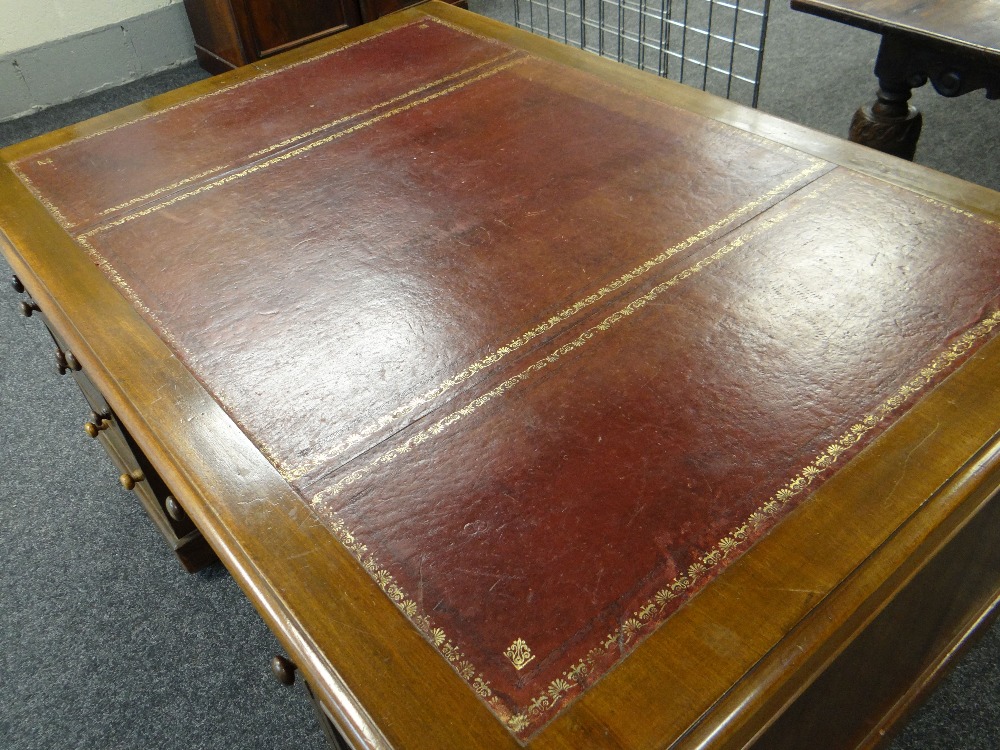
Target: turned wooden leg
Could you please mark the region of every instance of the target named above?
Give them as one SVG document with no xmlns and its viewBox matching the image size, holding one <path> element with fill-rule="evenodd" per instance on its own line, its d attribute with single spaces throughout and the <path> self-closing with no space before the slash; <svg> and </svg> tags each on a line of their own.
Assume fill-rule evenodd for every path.
<svg viewBox="0 0 1000 750">
<path fill-rule="evenodd" d="M 850 140 L 908 160 L 913 160 L 922 125 L 922 115 L 913 105 L 909 104 L 910 90 L 905 91 L 905 95 L 887 92 L 880 87 L 877 94 L 877 101 L 872 105 L 859 108 L 852 119 L 849 136 Z"/>
<path fill-rule="evenodd" d="M 851 123 L 849 136 L 850 140 L 908 160 L 913 160 L 922 125 L 922 114 L 909 102 L 913 88 L 926 82 L 926 75 L 914 75 L 908 68 L 908 45 L 887 34 L 882 40 L 875 68 L 879 83 L 876 102 L 869 106 L 863 106 L 856 112 Z"/>
</svg>

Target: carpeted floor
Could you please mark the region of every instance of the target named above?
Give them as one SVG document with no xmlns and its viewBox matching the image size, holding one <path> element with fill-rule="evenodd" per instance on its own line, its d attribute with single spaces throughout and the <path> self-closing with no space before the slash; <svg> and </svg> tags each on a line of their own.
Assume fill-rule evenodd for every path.
<svg viewBox="0 0 1000 750">
<path fill-rule="evenodd" d="M 110 462 L 81 429 L 89 410 L 69 379 L 55 375 L 51 344 L 39 322 L 16 315 L 14 294 L 0 289 L 0 372 L 0 576 L 4 700 L 0 705 L 0 747 L 12 750 L 51 748 L 194 749 L 321 748 L 324 744 L 300 685 L 292 690 L 279 687 L 268 674 L 267 661 L 279 647 L 227 572 L 218 567 L 192 576 L 183 573 L 134 499 L 120 488 Z M 842 136 L 854 108 L 872 95 L 876 36 L 791 12 L 779 3 L 771 18 L 760 108 Z M 917 713 L 892 745 L 895 750 L 996 750 L 1000 743 L 1000 629 L 995 626 Z M 1000 104 L 985 101 L 980 93 L 952 101 L 923 90 L 915 98 L 926 114 L 917 161 L 1000 190 Z M 0 123 L 0 145 L 6 145 L 202 78 L 204 74 L 191 64 L 169 72 L 13 122 Z M 509 4 L 472 0 L 474 10 L 509 18 Z"/>
</svg>

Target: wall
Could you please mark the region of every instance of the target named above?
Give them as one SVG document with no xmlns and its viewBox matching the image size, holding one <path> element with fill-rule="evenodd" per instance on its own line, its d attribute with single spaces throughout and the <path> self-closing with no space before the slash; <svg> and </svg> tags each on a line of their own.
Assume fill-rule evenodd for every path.
<svg viewBox="0 0 1000 750">
<path fill-rule="evenodd" d="M 0 56 L 6 56 L 10 53 L 101 28 L 129 18 L 136 17 L 182 0 L 0 0 Z"/>
<path fill-rule="evenodd" d="M 193 40 L 181 0 L 0 0 L 0 121 L 20 116 L 106 88 L 130 81 L 194 59 Z"/>
</svg>

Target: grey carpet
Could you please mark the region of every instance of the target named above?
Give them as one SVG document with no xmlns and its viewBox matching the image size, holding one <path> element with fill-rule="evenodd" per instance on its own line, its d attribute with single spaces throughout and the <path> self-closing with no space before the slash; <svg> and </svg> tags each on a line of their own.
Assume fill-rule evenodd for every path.
<svg viewBox="0 0 1000 750">
<path fill-rule="evenodd" d="M 301 688 L 282 689 L 268 676 L 267 661 L 279 647 L 226 571 L 216 567 L 193 576 L 183 573 L 133 498 L 119 487 L 113 466 L 81 429 L 89 410 L 68 378 L 55 375 L 51 344 L 39 322 L 16 315 L 14 293 L 0 288 L 0 590 L 3 594 L 0 618 L 4 698 L 0 705 L 0 749 L 40 749 L 323 748 L 323 741 Z M 777 5 L 770 21 L 761 108 L 841 136 L 856 105 L 871 96 L 876 36 L 791 12 Z M 993 627 L 894 740 L 893 750 L 996 750 L 1000 744 L 1000 627 Z M 925 112 L 925 129 L 916 160 L 992 188 L 1000 188 L 1000 103 L 985 102 L 979 93 L 951 101 L 921 90 L 916 99 Z M 0 126 L 0 145 L 10 144 L 204 77 L 200 70 L 190 65 Z M 473 9 L 508 18 L 510 4 L 473 0 Z"/>
<path fill-rule="evenodd" d="M 787 0 L 774 0 L 768 27 L 759 105 L 761 110 L 845 138 L 851 117 L 859 105 L 873 101 L 876 83 L 872 72 L 879 41 L 878 35 L 787 9 Z M 924 114 L 924 124 L 914 161 L 935 169 L 1000 191 L 1000 102 L 988 101 L 982 91 L 951 99 L 940 97 L 928 84 L 914 91 L 913 101 Z"/>
</svg>

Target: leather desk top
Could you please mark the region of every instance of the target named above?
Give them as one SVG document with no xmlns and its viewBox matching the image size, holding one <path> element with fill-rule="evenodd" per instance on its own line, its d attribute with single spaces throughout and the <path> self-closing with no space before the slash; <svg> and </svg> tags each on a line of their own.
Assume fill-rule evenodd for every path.
<svg viewBox="0 0 1000 750">
<path fill-rule="evenodd" d="M 8 149 L 7 160 L 17 178 L 225 411 L 293 490 L 301 507 L 279 523 L 316 519 L 396 609 L 396 616 L 522 742 L 534 737 L 910 409 L 992 339 L 1000 319 L 1000 229 L 994 212 L 972 212 L 718 121 L 544 54 L 414 11 L 286 67 L 268 69 L 40 148 Z M 11 246 L 23 244 L 6 219 Z"/>
</svg>

